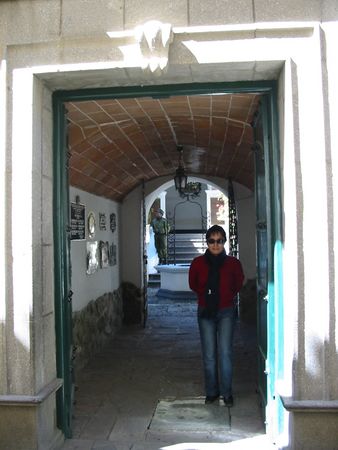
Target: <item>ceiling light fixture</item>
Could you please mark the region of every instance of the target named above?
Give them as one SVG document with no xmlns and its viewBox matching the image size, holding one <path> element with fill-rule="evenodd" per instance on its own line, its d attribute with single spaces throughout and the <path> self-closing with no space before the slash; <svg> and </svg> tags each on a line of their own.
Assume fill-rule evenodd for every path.
<svg viewBox="0 0 338 450">
<path fill-rule="evenodd" d="M 179 164 L 175 174 L 174 180 L 175 184 L 175 188 L 180 192 L 185 190 L 187 186 L 187 174 L 186 176 L 183 160 L 183 146 L 179 145 L 177 146 L 177 150 L 179 153 Z"/>
</svg>

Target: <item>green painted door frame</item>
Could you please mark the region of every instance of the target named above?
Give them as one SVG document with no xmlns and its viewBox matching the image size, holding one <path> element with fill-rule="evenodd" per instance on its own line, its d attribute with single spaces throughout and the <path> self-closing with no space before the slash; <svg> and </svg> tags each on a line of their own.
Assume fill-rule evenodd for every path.
<svg viewBox="0 0 338 450">
<path fill-rule="evenodd" d="M 54 147 L 53 160 L 53 215 L 54 237 L 54 264 L 55 308 L 56 352 L 57 377 L 63 379 L 63 387 L 57 391 L 57 424 L 68 439 L 72 436 L 72 410 L 74 386 L 73 382 L 72 351 L 72 303 L 71 278 L 69 204 L 68 155 L 66 112 L 63 102 L 54 101 L 53 110 L 53 143 Z"/>
<path fill-rule="evenodd" d="M 257 297 L 257 336 L 258 352 L 257 356 L 258 370 L 257 388 L 261 399 L 262 416 L 266 422 L 266 409 L 268 402 L 268 394 L 267 383 L 268 377 L 266 368 L 268 356 L 267 357 L 268 330 L 267 326 L 268 310 L 269 252 L 268 239 L 268 212 L 267 208 L 269 192 L 267 188 L 266 166 L 268 161 L 266 157 L 268 145 L 268 136 L 266 122 L 266 99 L 262 96 L 259 107 L 254 116 L 253 125 L 254 143 L 253 147 L 255 163 L 255 195 L 256 227 L 256 275 Z"/>
<path fill-rule="evenodd" d="M 268 225 L 268 284 L 267 339 L 267 421 L 274 434 L 283 431 L 283 416 L 280 402 L 275 391 L 275 380 L 283 375 L 283 300 L 282 277 L 282 247 L 280 169 L 278 138 L 277 95 L 277 85 L 275 81 L 258 81 L 253 82 L 219 83 L 203 83 L 150 86 L 138 86 L 119 88 L 102 88 L 62 91 L 57 91 L 53 95 L 54 131 L 54 221 L 55 261 L 55 302 L 56 324 L 56 348 L 58 376 L 64 379 L 64 387 L 58 398 L 58 425 L 67 437 L 71 436 L 71 422 L 69 418 L 72 410 L 71 323 L 69 319 L 69 302 L 70 280 L 69 275 L 68 216 L 69 212 L 66 140 L 66 129 L 64 103 L 115 98 L 128 98 L 147 97 L 160 98 L 173 96 L 224 93 L 254 93 L 261 94 L 266 104 L 264 118 L 267 127 L 269 138 L 268 148 L 264 149 L 267 160 L 266 172 Z"/>
</svg>

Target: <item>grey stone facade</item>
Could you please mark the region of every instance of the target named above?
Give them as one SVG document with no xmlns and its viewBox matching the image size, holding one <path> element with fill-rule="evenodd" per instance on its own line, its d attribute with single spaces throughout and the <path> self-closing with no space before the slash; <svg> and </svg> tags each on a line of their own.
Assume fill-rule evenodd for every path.
<svg viewBox="0 0 338 450">
<path fill-rule="evenodd" d="M 55 392 L 59 387 L 55 359 L 54 261 L 53 220 L 53 128 L 52 95 L 54 90 L 188 83 L 276 80 L 278 85 L 280 165 L 282 174 L 281 199 L 283 210 L 282 274 L 283 298 L 276 303 L 276 327 L 281 327 L 282 340 L 270 343 L 276 352 L 283 347 L 283 359 L 276 367 L 278 396 L 284 400 L 284 428 L 280 431 L 275 421 L 277 407 L 274 400 L 268 412 L 272 420 L 268 425 L 268 433 L 279 448 L 310 449 L 334 449 L 338 441 L 337 414 L 338 410 L 337 305 L 336 269 L 338 252 L 336 231 L 337 213 L 338 136 L 335 125 L 338 121 L 338 67 L 336 61 L 338 6 L 335 0 L 311 0 L 279 1 L 263 0 L 231 2 L 227 0 L 202 1 L 182 0 L 165 1 L 103 0 L 96 2 L 81 0 L 19 0 L 0 2 L 0 242 L 3 261 L 0 268 L 0 350 L 0 447 L 8 449 L 47 449 L 60 447 L 63 437 L 55 422 L 56 407 Z M 141 229 L 141 190 L 135 190 L 121 204 L 121 280 L 129 280 L 142 289 L 140 233 L 134 232 Z M 131 51 L 137 44 L 133 29 L 152 19 L 171 24 L 173 39 L 168 50 L 168 65 L 162 70 L 151 71 L 140 48 L 138 60 Z M 282 310 L 286 320 L 278 323 L 278 312 Z"/>
</svg>

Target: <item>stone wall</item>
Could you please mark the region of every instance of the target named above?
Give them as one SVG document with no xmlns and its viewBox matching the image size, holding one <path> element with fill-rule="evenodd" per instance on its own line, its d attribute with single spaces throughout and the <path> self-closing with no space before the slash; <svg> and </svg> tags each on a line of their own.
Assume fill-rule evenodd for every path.
<svg viewBox="0 0 338 450">
<path fill-rule="evenodd" d="M 123 312 L 122 289 L 120 288 L 112 292 L 107 293 L 88 303 L 86 307 L 79 311 L 73 312 L 73 341 L 75 352 L 75 371 L 77 371 L 86 365 L 92 356 L 102 348 L 116 333 L 121 328 L 123 317 Z"/>
</svg>

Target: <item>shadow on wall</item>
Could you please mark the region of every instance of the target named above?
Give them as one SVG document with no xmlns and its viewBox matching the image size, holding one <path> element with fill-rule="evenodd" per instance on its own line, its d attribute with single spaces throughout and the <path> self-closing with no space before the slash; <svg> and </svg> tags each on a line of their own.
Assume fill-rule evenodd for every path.
<svg viewBox="0 0 338 450">
<path fill-rule="evenodd" d="M 257 296 L 256 279 L 248 279 L 242 288 L 239 294 L 240 301 L 239 306 L 239 310 L 240 318 L 244 323 L 252 325 L 256 325 L 257 321 Z"/>
<path fill-rule="evenodd" d="M 122 292 L 123 306 L 123 323 L 126 325 L 139 324 L 143 323 L 144 306 L 144 302 L 143 291 L 132 283 L 128 282 L 123 282 L 121 285 Z"/>
</svg>

